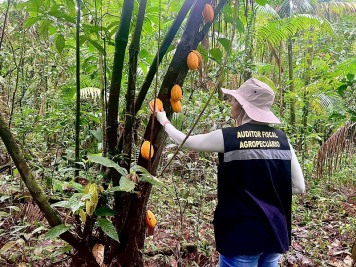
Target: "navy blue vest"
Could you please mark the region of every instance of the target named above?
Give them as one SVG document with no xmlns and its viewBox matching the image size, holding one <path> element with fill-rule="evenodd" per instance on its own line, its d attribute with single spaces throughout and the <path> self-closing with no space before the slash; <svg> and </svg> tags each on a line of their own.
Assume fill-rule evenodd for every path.
<svg viewBox="0 0 356 267">
<path fill-rule="evenodd" d="M 218 203 L 214 215 L 214 227 L 217 250 L 224 256 L 251 255 L 263 252 L 270 253 L 283 253 L 289 249 L 291 237 L 291 205 L 292 197 L 291 174 L 291 155 L 289 143 L 284 133 L 267 125 L 251 124 L 245 124 L 241 126 L 222 129 L 224 141 L 224 153 L 219 153 L 218 180 Z"/>
</svg>

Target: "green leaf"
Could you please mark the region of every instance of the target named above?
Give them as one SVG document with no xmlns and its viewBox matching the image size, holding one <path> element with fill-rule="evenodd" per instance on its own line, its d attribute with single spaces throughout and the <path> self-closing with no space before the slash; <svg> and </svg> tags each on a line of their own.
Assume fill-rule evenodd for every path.
<svg viewBox="0 0 356 267">
<path fill-rule="evenodd" d="M 91 43 L 89 44 L 91 44 L 96 48 L 97 48 L 98 51 L 103 54 L 105 53 L 103 46 L 96 41 L 93 40 L 89 38 L 86 39 Z"/>
<path fill-rule="evenodd" d="M 344 96 L 344 94 L 347 88 L 347 85 L 345 84 L 343 84 L 337 88 L 337 91 L 340 96 Z"/>
<path fill-rule="evenodd" d="M 266 4 L 266 0 L 256 0 L 256 4 L 257 3 L 260 5 L 265 6 Z"/>
<path fill-rule="evenodd" d="M 236 23 L 236 28 L 239 32 L 244 33 L 245 31 L 244 25 L 240 18 L 236 18 L 235 25 Z"/>
<path fill-rule="evenodd" d="M 88 24 L 82 24 L 82 28 L 83 28 L 85 33 L 88 34 L 93 33 L 97 33 L 101 31 L 102 29 L 102 27 L 100 26 L 96 26 Z"/>
<path fill-rule="evenodd" d="M 120 185 L 121 191 L 132 192 L 134 190 L 135 186 L 136 185 L 134 181 L 129 180 L 126 176 L 122 176 L 124 177 L 121 177 L 120 181 Z"/>
<path fill-rule="evenodd" d="M 56 48 L 59 53 L 63 53 L 62 52 L 65 46 L 65 40 L 64 35 L 60 34 L 56 36 L 55 40 L 55 44 Z"/>
<path fill-rule="evenodd" d="M 24 25 L 25 28 L 28 28 L 35 24 L 36 22 L 43 18 L 43 16 L 38 16 L 34 17 L 28 17 L 25 22 Z"/>
<path fill-rule="evenodd" d="M 73 213 L 74 213 L 82 206 L 84 206 L 84 202 L 83 202 L 76 198 L 72 198 L 69 200 L 70 206 L 70 208 Z"/>
<path fill-rule="evenodd" d="M 162 182 L 154 176 L 149 173 L 148 170 L 143 167 L 139 165 L 134 165 L 133 167 L 132 165 L 131 171 L 137 172 L 141 173 L 139 175 L 141 181 L 150 183 L 153 185 L 162 185 Z"/>
<path fill-rule="evenodd" d="M 99 226 L 103 231 L 104 233 L 113 239 L 119 242 L 119 239 L 118 234 L 114 226 L 111 221 L 110 221 L 105 218 L 100 218 L 98 221 Z"/>
<path fill-rule="evenodd" d="M 45 38 L 49 37 L 48 36 L 49 25 L 51 24 L 51 21 L 47 20 L 43 20 L 43 22 L 42 20 L 39 27 L 39 31 L 38 29 L 40 36 L 41 36 Z"/>
<path fill-rule="evenodd" d="M 349 72 L 346 76 L 349 81 L 352 81 L 354 79 L 355 75 L 350 73 Z"/>
<path fill-rule="evenodd" d="M 122 176 L 120 180 L 120 185 L 118 186 L 116 186 L 108 190 L 107 192 L 114 192 L 119 191 L 132 192 L 134 190 L 136 183 L 132 181 L 127 178 L 126 176 Z"/>
<path fill-rule="evenodd" d="M 104 207 L 98 207 L 100 208 L 96 209 L 95 214 L 97 216 L 113 216 L 117 213 L 115 211 L 110 208 L 106 206 L 102 206 Z"/>
<path fill-rule="evenodd" d="M 102 129 L 100 128 L 95 129 L 97 130 L 90 130 L 90 132 L 96 140 L 100 143 L 102 142 L 102 136 L 103 138 Z"/>
<path fill-rule="evenodd" d="M 121 175 L 125 176 L 128 174 L 125 168 L 123 168 L 113 161 L 107 158 L 101 156 L 95 155 L 88 155 L 88 159 L 92 162 L 100 164 L 104 166 L 113 168 L 118 171 Z"/>
<path fill-rule="evenodd" d="M 56 11 L 52 11 L 48 12 L 48 15 L 52 16 L 57 18 L 74 24 L 76 23 L 76 19 L 68 15 L 67 14 L 57 10 Z"/>
<path fill-rule="evenodd" d="M 221 44 L 224 48 L 226 52 L 228 52 L 230 47 L 230 40 L 225 38 L 219 38 L 217 39 L 220 44 L 221 42 Z"/>
<path fill-rule="evenodd" d="M 223 55 L 220 49 L 216 48 L 212 48 L 214 49 L 210 49 L 209 52 L 210 54 L 216 62 L 221 63 L 222 57 Z"/>
<path fill-rule="evenodd" d="M 70 202 L 68 201 L 60 201 L 51 205 L 53 207 L 59 207 L 66 208 L 70 209 Z"/>
<path fill-rule="evenodd" d="M 58 225 L 49 230 L 46 235 L 46 238 L 50 239 L 54 239 L 58 237 L 62 234 L 64 233 L 70 229 L 70 226 L 67 226 L 63 224 L 59 224 L 61 225 Z"/>
</svg>

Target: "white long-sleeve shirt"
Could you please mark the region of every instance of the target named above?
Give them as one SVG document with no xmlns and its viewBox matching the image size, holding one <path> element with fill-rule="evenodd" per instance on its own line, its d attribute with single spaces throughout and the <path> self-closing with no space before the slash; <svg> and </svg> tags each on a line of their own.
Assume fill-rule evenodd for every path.
<svg viewBox="0 0 356 267">
<path fill-rule="evenodd" d="M 185 142 L 183 147 L 198 151 L 211 152 L 215 152 L 224 153 L 224 141 L 222 132 L 221 128 L 208 133 L 189 136 Z M 292 194 L 300 194 L 305 192 L 305 185 L 304 176 L 302 172 L 301 168 L 294 150 L 290 144 L 290 150 L 292 155 L 291 164 L 292 190 Z M 170 138 L 178 144 L 182 143 L 186 137 L 186 135 L 174 127 L 169 121 L 166 117 L 165 112 L 157 112 L 157 119 L 164 128 Z"/>
</svg>

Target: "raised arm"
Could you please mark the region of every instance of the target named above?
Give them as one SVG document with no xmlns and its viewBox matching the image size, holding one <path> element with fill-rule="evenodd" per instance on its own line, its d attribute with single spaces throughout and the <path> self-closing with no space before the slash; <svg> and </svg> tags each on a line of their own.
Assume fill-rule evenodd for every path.
<svg viewBox="0 0 356 267">
<path fill-rule="evenodd" d="M 184 147 L 192 149 L 197 151 L 212 152 L 219 152 L 224 153 L 224 148 L 223 135 L 221 130 L 216 130 L 209 133 L 190 136 L 188 137 L 183 146 Z M 172 138 L 177 144 L 181 144 L 186 137 L 186 135 L 175 128 L 169 121 L 166 116 L 166 112 L 157 112 L 156 118 L 164 128 L 170 138 Z"/>
<path fill-rule="evenodd" d="M 302 172 L 302 170 L 299 163 L 295 152 L 292 146 L 290 144 L 290 150 L 292 154 L 291 166 L 292 184 L 292 194 L 301 194 L 305 192 L 305 185 L 304 176 Z"/>
</svg>

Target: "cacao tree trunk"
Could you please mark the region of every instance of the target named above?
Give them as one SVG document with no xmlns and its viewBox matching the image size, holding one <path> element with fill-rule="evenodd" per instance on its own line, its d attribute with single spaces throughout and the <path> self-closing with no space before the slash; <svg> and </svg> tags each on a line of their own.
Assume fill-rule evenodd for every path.
<svg viewBox="0 0 356 267">
<path fill-rule="evenodd" d="M 143 183 L 139 185 L 140 195 L 121 192 L 115 197 L 115 209 L 118 213 L 114 220 L 119 233 L 120 244 L 115 248 L 110 251 L 111 255 L 108 259 L 108 263 L 117 264 L 116 266 L 128 267 L 135 266 L 143 266 L 143 261 L 142 250 L 144 246 L 145 232 L 146 228 L 144 219 L 146 208 L 152 185 L 148 183 Z M 203 19 L 201 15 L 205 4 L 210 0 L 204 0 L 202 1 L 196 1 L 186 25 L 185 30 L 177 47 L 173 58 L 164 77 L 157 97 L 163 101 L 165 110 L 169 118 L 173 113 L 169 102 L 170 96 L 170 90 L 175 83 L 182 85 L 187 74 L 188 70 L 186 63 L 186 57 L 191 50 L 196 48 L 199 42 L 203 39 L 211 24 L 205 25 L 200 32 L 199 29 Z M 147 169 L 151 174 L 155 175 L 158 165 L 161 152 L 163 148 L 165 135 L 160 124 L 151 117 L 144 134 L 144 140 L 149 140 L 154 147 L 155 153 L 152 159 L 148 161 L 140 157 L 137 164 Z M 136 105 L 135 111 L 137 112 L 141 105 L 146 94 L 143 90 L 147 90 L 149 86 L 141 89 L 138 99 L 140 103 Z M 216 17 L 226 0 L 221 1 L 214 12 Z M 161 61 L 163 56 L 160 50 L 155 59 Z M 147 78 L 144 84 L 148 85 L 149 78 Z M 190 1 L 186 1 L 182 8 L 188 3 Z M 164 42 L 173 37 L 169 36 Z M 157 65 L 157 62 L 153 62 L 152 65 Z M 122 141 L 125 142 L 125 136 Z"/>
<path fill-rule="evenodd" d="M 109 94 L 108 105 L 107 127 L 106 131 L 107 137 L 107 146 L 108 152 L 110 156 L 114 156 L 116 154 L 118 135 L 118 113 L 121 84 L 126 47 L 128 42 L 128 37 L 129 33 L 130 23 L 134 6 L 134 1 L 130 0 L 125 0 L 123 7 L 120 24 L 115 38 L 115 50 L 113 68 Z M 114 180 L 118 185 L 118 178 Z"/>
</svg>

